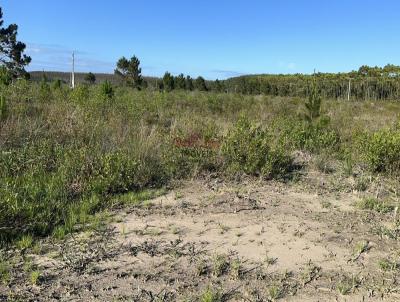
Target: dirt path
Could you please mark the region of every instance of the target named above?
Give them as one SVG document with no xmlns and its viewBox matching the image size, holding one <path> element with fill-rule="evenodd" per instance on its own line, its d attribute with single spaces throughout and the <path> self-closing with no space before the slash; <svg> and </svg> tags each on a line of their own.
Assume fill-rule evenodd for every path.
<svg viewBox="0 0 400 302">
<path fill-rule="evenodd" d="M 48 245 L 40 255 L 29 255 L 41 272 L 41 277 L 37 285 L 22 283 L 9 285 L 15 295 L 38 301 L 56 300 L 67 301 L 272 301 L 280 299 L 286 301 L 399 301 L 399 274 L 397 264 L 386 270 L 382 260 L 398 259 L 399 241 L 383 231 L 389 230 L 394 215 L 357 210 L 353 205 L 358 199 L 357 194 L 350 192 L 317 194 L 311 190 L 307 192 L 300 186 L 271 182 L 251 182 L 240 184 L 225 183 L 217 180 L 190 182 L 141 206 L 132 207 L 113 213 L 114 220 L 107 228 L 74 236 L 57 246 Z M 9 296 L 10 291 L 3 286 L 0 290 L 4 297 Z"/>
</svg>

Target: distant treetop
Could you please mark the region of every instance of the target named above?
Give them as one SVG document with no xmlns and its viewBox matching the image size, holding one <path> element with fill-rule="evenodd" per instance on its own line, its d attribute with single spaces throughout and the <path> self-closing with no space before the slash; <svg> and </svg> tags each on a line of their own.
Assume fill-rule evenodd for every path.
<svg viewBox="0 0 400 302">
<path fill-rule="evenodd" d="M 85 78 L 85 81 L 91 84 L 94 84 L 96 82 L 96 78 L 95 74 L 92 73 L 92 72 L 88 72 L 90 73 L 86 74 L 84 80 Z"/>
<path fill-rule="evenodd" d="M 135 88 L 140 89 L 143 83 L 143 79 L 141 74 L 140 61 L 136 56 L 134 56 L 129 60 L 124 57 L 120 58 L 117 63 L 117 67 L 115 70 L 115 74 L 121 76 L 126 84 Z"/>
</svg>

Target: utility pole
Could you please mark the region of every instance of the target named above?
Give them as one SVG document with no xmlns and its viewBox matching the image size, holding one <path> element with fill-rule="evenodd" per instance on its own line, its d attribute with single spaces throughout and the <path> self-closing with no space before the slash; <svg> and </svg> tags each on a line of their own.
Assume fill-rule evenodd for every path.
<svg viewBox="0 0 400 302">
<path fill-rule="evenodd" d="M 74 89 L 75 87 L 75 81 L 74 66 L 75 63 L 74 52 L 72 52 L 72 67 L 71 82 L 71 88 Z"/>
<path fill-rule="evenodd" d="M 347 100 L 350 101 L 351 89 L 351 78 L 349 78 L 348 91 Z"/>
</svg>

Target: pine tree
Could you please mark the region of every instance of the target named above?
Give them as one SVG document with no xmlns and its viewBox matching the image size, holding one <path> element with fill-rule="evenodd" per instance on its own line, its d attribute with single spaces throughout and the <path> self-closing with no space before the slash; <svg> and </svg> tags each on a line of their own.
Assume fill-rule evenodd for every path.
<svg viewBox="0 0 400 302">
<path fill-rule="evenodd" d="M 183 74 L 182 73 L 180 74 L 176 77 L 175 76 L 174 83 L 176 85 L 174 85 L 176 89 L 185 89 L 185 78 Z"/>
<path fill-rule="evenodd" d="M 115 74 L 121 76 L 127 85 L 135 88 L 140 89 L 142 85 L 143 81 L 142 74 L 141 76 L 140 60 L 135 56 L 134 56 L 129 60 L 128 60 L 124 57 L 120 58 L 117 63 L 117 67 L 115 70 Z"/>
<path fill-rule="evenodd" d="M 104 100 L 109 100 L 113 99 L 114 95 L 114 89 L 112 85 L 109 81 L 105 80 L 100 86 L 100 90 L 101 96 L 102 96 Z"/>
<path fill-rule="evenodd" d="M 205 81 L 203 77 L 199 76 L 195 81 L 195 88 L 200 91 L 207 91 L 207 87 Z"/>
<path fill-rule="evenodd" d="M 194 89 L 193 81 L 191 77 L 188 75 L 185 80 L 185 88 L 186 90 L 190 90 L 190 91 Z"/>
<path fill-rule="evenodd" d="M 21 42 L 16 40 L 18 31 L 18 26 L 15 24 L 11 24 L 6 27 L 3 27 L 3 13 L 0 7 L 0 65 L 5 66 L 10 73 L 13 77 L 20 77 L 26 75 L 25 66 L 31 62 L 31 58 L 23 53 L 25 52 L 26 45 Z"/>
<path fill-rule="evenodd" d="M 305 103 L 305 107 L 306 111 L 305 115 L 305 119 L 311 124 L 317 119 L 320 117 L 321 113 L 321 107 L 322 99 L 318 91 L 316 83 L 314 78 L 311 87 L 311 92 L 308 99 Z"/>
<path fill-rule="evenodd" d="M 96 78 L 95 74 L 94 74 L 91 72 L 89 72 L 89 73 L 85 75 L 85 81 L 89 83 L 90 84 L 94 84 L 96 82 Z"/>
<path fill-rule="evenodd" d="M 163 77 L 163 87 L 165 91 L 170 91 L 174 89 L 174 78 L 169 72 L 165 72 L 164 76 Z"/>
</svg>

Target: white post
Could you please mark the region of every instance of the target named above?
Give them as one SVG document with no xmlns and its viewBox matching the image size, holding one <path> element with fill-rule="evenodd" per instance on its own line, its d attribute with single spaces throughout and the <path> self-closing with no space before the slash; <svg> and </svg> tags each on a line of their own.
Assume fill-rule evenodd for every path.
<svg viewBox="0 0 400 302">
<path fill-rule="evenodd" d="M 74 61 L 75 63 L 74 56 L 74 51 L 72 54 L 72 68 L 71 83 L 71 88 L 74 89 L 75 87 L 75 82 L 74 67 Z"/>
<path fill-rule="evenodd" d="M 349 79 L 348 92 L 347 100 L 350 101 L 351 89 L 351 79 Z"/>
</svg>

